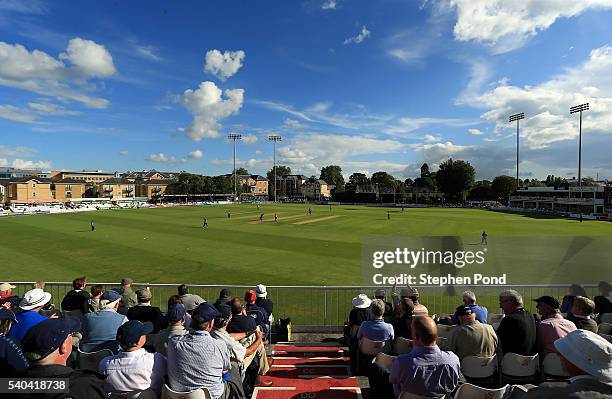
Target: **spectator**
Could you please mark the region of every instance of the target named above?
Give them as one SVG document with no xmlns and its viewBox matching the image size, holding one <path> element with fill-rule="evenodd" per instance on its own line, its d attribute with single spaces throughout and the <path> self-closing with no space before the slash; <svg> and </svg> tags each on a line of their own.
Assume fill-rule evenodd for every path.
<svg viewBox="0 0 612 399">
<path fill-rule="evenodd" d="M 121 287 L 117 291 L 122 297 L 122 302 L 125 307 L 129 309 L 137 304 L 137 297 L 135 293 L 132 289 L 133 284 L 133 280 L 130 278 L 123 278 L 121 282 Z"/>
<path fill-rule="evenodd" d="M 538 352 L 543 355 L 547 353 L 556 353 L 554 345 L 554 341 L 565 336 L 576 329 L 575 323 L 565 319 L 560 313 L 560 304 L 556 298 L 549 296 L 543 296 L 534 300 L 537 304 L 536 307 L 542 318 L 539 324 L 538 333 Z"/>
<path fill-rule="evenodd" d="M 394 328 L 394 333 L 395 337 L 402 337 L 408 339 L 412 339 L 412 332 L 411 328 L 413 316 L 414 308 L 414 304 L 410 298 L 403 298 L 395 309 L 395 315 L 392 323 Z"/>
<path fill-rule="evenodd" d="M 477 321 L 484 324 L 488 323 L 488 311 L 486 307 L 483 307 L 476 304 L 476 296 L 474 292 L 470 291 L 465 291 L 462 295 L 464 305 L 468 306 L 472 309 L 472 313 L 474 314 Z M 459 316 L 456 311 L 452 318 L 452 324 L 459 324 Z M 464 306 L 459 306 L 456 310 L 462 309 Z"/>
<path fill-rule="evenodd" d="M 612 344 L 596 334 L 586 330 L 577 330 L 554 342 L 555 349 L 560 355 L 563 368 L 570 376 L 570 383 L 564 386 L 542 386 L 530 389 L 525 396 L 526 399 L 569 398 L 612 398 Z"/>
<path fill-rule="evenodd" d="M 500 293 L 499 300 L 499 304 L 505 315 L 500 324 L 497 330 L 497 334 L 503 355 L 510 352 L 522 355 L 531 355 L 535 354 L 536 338 L 536 326 L 534 318 L 527 310 L 523 308 L 523 300 L 521 295 L 515 290 L 507 290 Z"/>
<path fill-rule="evenodd" d="M 190 294 L 189 291 L 188 286 L 184 284 L 178 285 L 178 294 L 183 304 L 188 312 L 193 311 L 199 304 L 207 302 L 198 295 L 194 294 Z"/>
<path fill-rule="evenodd" d="M 20 343 L 20 342 L 30 328 L 47 319 L 47 317 L 40 314 L 40 310 L 51 300 L 51 294 L 45 292 L 41 289 L 33 289 L 25 293 L 19 304 L 20 311 L 16 316 L 16 325 L 10 330 L 9 335 L 16 343 Z"/>
<path fill-rule="evenodd" d="M 230 370 L 230 359 L 226 344 L 211 337 L 210 332 L 214 326 L 214 318 L 219 315 L 218 309 L 205 302 L 196 308 L 192 316 L 192 322 L 193 332 L 187 335 L 174 337 L 169 341 L 167 351 L 168 382 L 171 389 L 176 391 L 185 392 L 204 387 L 209 390 L 213 399 L 229 398 L 229 387 L 223 379 L 223 374 Z"/>
<path fill-rule="evenodd" d="M 73 341 L 72 334 L 76 334 L 80 329 L 80 322 L 76 319 L 53 318 L 45 320 L 32 327 L 24 337 L 22 343 L 23 353 L 31 365 L 18 376 L 26 378 L 59 379 L 68 379 L 69 390 L 65 397 L 95 399 L 106 399 L 107 396 L 103 389 L 103 380 L 97 373 L 85 370 L 74 370 L 66 366 L 66 362 L 72 351 Z M 40 393 L 23 395 L 19 398 L 41 398 Z"/>
<path fill-rule="evenodd" d="M 168 327 L 158 332 L 154 339 L 154 343 L 155 351 L 160 353 L 165 356 L 167 353 L 167 348 L 169 339 L 175 336 L 180 336 L 188 334 L 190 332 L 184 327 L 187 313 L 184 305 L 180 303 L 170 305 L 168 309 L 167 318 L 169 323 Z"/>
<path fill-rule="evenodd" d="M 455 313 L 459 318 L 459 322 L 460 326 L 454 328 L 453 333 L 450 338 L 450 345 L 451 351 L 455 353 L 461 361 L 466 356 L 490 357 L 496 353 L 498 345 L 498 338 L 492 326 L 478 321 L 473 307 L 467 305 L 463 305 L 458 307 Z"/>
<path fill-rule="evenodd" d="M 84 290 L 86 286 L 86 277 L 82 276 L 84 277 L 79 277 L 73 280 L 72 284 L 73 286 L 73 290 L 69 291 L 65 296 L 61 303 L 61 309 L 64 311 L 72 311 L 79 310 L 84 314 L 89 311 L 89 300 L 91 296 L 88 292 Z"/>
<path fill-rule="evenodd" d="M 243 333 L 250 334 L 254 332 L 257 328 L 257 323 L 253 317 L 247 315 L 243 301 L 237 297 L 232 299 L 231 306 L 232 318 L 226 330 L 230 333 Z"/>
<path fill-rule="evenodd" d="M 267 298 L 267 287 L 262 284 L 258 284 L 255 289 L 257 299 L 255 303 L 258 307 L 263 308 L 267 312 L 268 316 L 272 316 L 273 312 L 273 302 Z M 271 323 L 274 322 L 272 318 L 268 321 Z"/>
<path fill-rule="evenodd" d="M 15 309 L 19 306 L 20 298 L 12 293 L 12 290 L 17 287 L 8 283 L 0 283 L 0 307 L 5 307 L 10 306 L 11 309 Z M 10 305 L 4 305 L 8 303 Z"/>
<path fill-rule="evenodd" d="M 595 309 L 595 313 L 599 314 L 612 313 L 612 298 L 611 294 L 612 288 L 612 284 L 604 281 L 600 281 L 598 285 L 599 290 L 601 295 L 594 297 Z"/>
<path fill-rule="evenodd" d="M 260 380 L 259 377 L 265 375 L 269 370 L 270 366 L 263 343 L 263 333 L 257 329 L 254 334 L 254 339 L 248 340 L 249 344 L 244 346 L 230 335 L 227 331 L 227 327 L 232 319 L 231 309 L 226 306 L 222 306 L 219 310 L 219 314 L 215 319 L 215 326 L 211 333 L 212 337 L 223 342 L 226 345 L 230 355 L 230 361 L 234 362 L 243 376 L 255 357 L 257 357 L 259 362 L 258 375 L 258 379 L 257 383 L 266 386 L 271 386 L 273 382 Z"/>
<path fill-rule="evenodd" d="M 108 392 L 125 392 L 140 391 L 151 388 L 160 396 L 166 373 L 166 357 L 159 353 L 149 353 L 143 347 L 146 341 L 146 335 L 152 332 L 153 326 L 150 322 L 142 323 L 136 320 L 131 320 L 119 327 L 117 334 L 117 340 L 121 347 L 121 353 L 103 358 L 99 365 L 99 372 L 106 377 L 104 381 L 104 389 Z"/>
<path fill-rule="evenodd" d="M 13 376 L 16 371 L 22 370 L 27 368 L 28 364 L 19 345 L 15 343 L 12 339 L 7 336 L 13 324 L 17 322 L 14 312 L 10 309 L 0 308 L 0 376 Z"/>
<path fill-rule="evenodd" d="M 103 292 L 104 292 L 104 289 L 102 285 L 95 285 L 91 287 L 90 292 L 91 295 L 89 301 L 88 300 L 89 306 L 89 311 L 94 312 L 96 312 L 100 310 L 100 302 L 99 302 Z"/>
<path fill-rule="evenodd" d="M 91 352 L 106 348 L 111 349 L 113 353 L 117 353 L 119 349 L 116 339 L 116 334 L 119 327 L 128 321 L 126 317 L 118 313 L 119 306 L 122 296 L 115 291 L 111 290 L 103 293 L 100 299 L 100 310 L 97 312 L 91 312 L 84 315 L 82 329 L 82 337 L 80 345 L 80 349 L 86 352 Z"/>
<path fill-rule="evenodd" d="M 406 392 L 427 397 L 445 395 L 453 391 L 463 379 L 460 369 L 460 362 L 457 356 L 451 352 L 443 351 L 436 345 L 437 333 L 437 327 L 433 319 L 426 317 L 414 317 L 412 324 L 414 347 L 410 353 L 398 356 L 394 361 L 391 370 L 389 381 L 393 384 L 396 397 L 400 396 L 401 392 Z"/>
<path fill-rule="evenodd" d="M 593 301 L 583 296 L 578 296 L 574 299 L 571 313 L 565 318 L 574 323 L 578 329 L 582 329 L 597 333 L 598 326 L 595 320 L 591 318 L 595 308 L 595 305 Z"/>
<path fill-rule="evenodd" d="M 357 333 L 357 339 L 360 340 L 364 337 L 374 341 L 389 341 L 394 339 L 394 331 L 392 325 L 383 321 L 383 315 L 385 311 L 385 304 L 383 300 L 379 299 L 374 299 L 372 302 L 370 307 L 373 315 L 373 320 L 363 322 L 360 327 Z"/>
<path fill-rule="evenodd" d="M 229 289 L 223 288 L 220 292 L 219 298 L 216 301 L 213 306 L 214 306 L 218 309 L 222 306 L 227 306 L 231 308 L 231 303 L 232 299 L 231 297 L 231 293 Z"/>
<path fill-rule="evenodd" d="M 428 309 L 423 305 L 419 303 L 419 299 L 420 295 L 418 290 L 409 286 L 408 287 L 402 288 L 400 292 L 399 299 L 395 293 L 393 295 L 394 299 L 394 303 L 398 303 L 401 299 L 405 298 L 409 298 L 413 301 L 414 307 L 414 311 L 413 316 L 417 317 L 420 316 L 428 316 Z"/>
<path fill-rule="evenodd" d="M 379 299 L 383 301 L 385 305 L 385 310 L 383 316 L 384 319 L 389 318 L 393 316 L 393 306 L 390 302 L 386 301 L 386 293 L 384 289 L 377 289 L 374 294 L 375 299 Z"/>
<path fill-rule="evenodd" d="M 256 320 L 257 324 L 262 330 L 266 334 L 269 329 L 269 316 L 267 312 L 262 308 L 258 307 L 255 303 L 257 298 L 255 291 L 251 290 L 245 291 L 245 301 L 246 307 L 245 309 L 247 314 L 252 317 Z"/>
<path fill-rule="evenodd" d="M 572 284 L 570 287 L 569 294 L 563 297 L 560 309 L 560 313 L 571 314 L 574 299 L 578 296 L 587 297 L 585 289 L 580 285 L 576 284 Z"/>
<path fill-rule="evenodd" d="M 128 309 L 128 311 L 126 315 L 129 320 L 137 320 L 143 322 L 151 322 L 154 327 L 153 333 L 156 333 L 167 326 L 166 321 L 161 311 L 158 307 L 151 306 L 150 302 L 152 298 L 151 291 L 147 288 L 141 288 L 136 291 L 136 293 L 138 304 Z"/>
<path fill-rule="evenodd" d="M 363 321 L 368 321 L 374 319 L 373 314 L 370 308 L 371 303 L 371 299 L 364 294 L 360 294 L 352 299 L 352 304 L 353 308 L 349 314 L 349 327 L 360 326 Z"/>
</svg>

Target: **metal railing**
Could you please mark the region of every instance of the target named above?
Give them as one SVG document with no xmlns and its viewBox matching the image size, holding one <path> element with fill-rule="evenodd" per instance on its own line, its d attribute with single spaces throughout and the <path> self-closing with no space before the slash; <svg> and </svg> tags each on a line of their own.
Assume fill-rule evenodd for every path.
<svg viewBox="0 0 612 399">
<path fill-rule="evenodd" d="M 351 299 L 360 293 L 364 293 L 373 298 L 374 290 L 382 288 L 386 290 L 387 300 L 391 301 L 391 287 L 373 286 L 267 286 L 268 298 L 274 302 L 274 318 L 291 318 L 293 326 L 304 326 L 336 328 L 344 324 L 352 307 Z M 543 295 L 549 295 L 557 298 L 561 302 L 563 296 L 568 294 L 570 284 L 558 285 L 518 285 L 444 286 L 413 286 L 419 289 L 421 303 L 427 307 L 430 315 L 453 314 L 457 306 L 461 304 L 463 291 L 470 290 L 476 294 L 478 304 L 487 307 L 490 313 L 500 313 L 498 299 L 499 293 L 507 289 L 514 289 L 522 294 L 525 306 L 530 312 L 535 313 L 535 299 Z M 245 290 L 253 289 L 253 286 L 237 285 L 195 285 L 189 285 L 189 293 L 201 295 L 207 301 L 214 302 L 223 288 L 230 289 L 232 296 L 244 297 Z M 166 311 L 168 298 L 177 293 L 178 284 L 150 284 L 134 283 L 133 290 L 149 286 L 153 296 L 151 304 L 160 307 L 162 311 Z M 44 290 L 52 294 L 52 300 L 58 308 L 63 297 L 72 287 L 71 282 L 47 282 Z M 14 292 L 20 296 L 33 287 L 31 282 L 17 282 Z M 583 285 L 589 298 L 597 295 L 597 284 Z M 97 284 L 103 285 L 106 290 L 119 287 L 118 283 L 88 283 L 88 287 Z"/>
</svg>

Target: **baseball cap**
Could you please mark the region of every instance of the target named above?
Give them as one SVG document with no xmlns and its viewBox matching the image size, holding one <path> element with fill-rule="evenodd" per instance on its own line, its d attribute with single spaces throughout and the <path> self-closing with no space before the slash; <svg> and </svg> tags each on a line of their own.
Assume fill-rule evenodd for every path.
<svg viewBox="0 0 612 399">
<path fill-rule="evenodd" d="M 151 300 L 152 296 L 151 292 L 149 289 L 145 288 L 141 288 L 141 289 L 136 290 L 136 294 L 138 302 L 147 302 Z"/>
<path fill-rule="evenodd" d="M 578 329 L 555 341 L 554 345 L 558 352 L 571 363 L 580 369 L 586 372 L 598 380 L 608 384 L 612 383 L 612 344 L 602 337 L 590 331 Z"/>
<path fill-rule="evenodd" d="M 194 315 L 198 315 L 203 318 L 203 320 L 207 322 L 212 320 L 221 313 L 213 306 L 207 303 L 201 303 L 194 311 Z"/>
<path fill-rule="evenodd" d="M 219 297 L 222 298 L 229 298 L 231 297 L 231 293 L 229 289 L 225 288 L 221 290 L 220 293 Z"/>
<path fill-rule="evenodd" d="M 125 348 L 129 348 L 135 346 L 138 342 L 142 336 L 149 334 L 153 331 L 153 325 L 151 322 L 147 322 L 143 323 L 137 320 L 130 320 L 119 327 L 117 331 L 117 341 Z"/>
<path fill-rule="evenodd" d="M 43 306 L 51 300 L 51 294 L 43 291 L 42 289 L 37 288 L 29 291 L 25 293 L 18 306 L 23 310 L 31 310 L 35 308 Z"/>
<path fill-rule="evenodd" d="M 245 292 L 245 300 L 248 304 L 252 304 L 255 303 L 257 295 L 256 295 L 255 291 L 251 290 L 249 290 Z"/>
<path fill-rule="evenodd" d="M 168 311 L 167 316 L 169 322 L 177 322 L 183 320 L 184 320 L 185 317 L 187 312 L 185 306 L 182 304 L 174 304 L 169 307 Z"/>
<path fill-rule="evenodd" d="M 554 309 L 559 309 L 560 305 L 559 301 L 555 298 L 551 296 L 541 296 L 541 297 L 534 300 L 534 302 L 538 303 L 542 303 L 546 304 L 550 306 Z"/>
<path fill-rule="evenodd" d="M 113 290 L 108 290 L 110 291 L 106 291 L 101 295 L 100 300 L 100 302 L 101 306 L 105 307 L 109 304 L 118 301 L 122 298 L 120 294 Z"/>
<path fill-rule="evenodd" d="M 10 309 L 0 308 L 0 320 L 11 320 L 16 323 L 18 323 L 16 319 L 15 313 L 11 310 Z"/>
<path fill-rule="evenodd" d="M 378 298 L 381 297 L 385 297 L 386 295 L 386 293 L 384 289 L 377 289 L 375 292 L 374 296 Z"/>
<path fill-rule="evenodd" d="M 81 324 L 79 320 L 74 318 L 55 318 L 51 319 L 47 319 L 30 328 L 24 337 L 21 342 L 23 352 L 28 360 L 33 361 L 42 359 L 60 347 L 69 335 L 76 333 L 80 331 Z"/>
<path fill-rule="evenodd" d="M 256 287 L 256 293 L 257 297 L 266 297 L 267 295 L 267 290 L 266 286 L 262 284 L 258 284 Z"/>
<path fill-rule="evenodd" d="M 464 316 L 473 314 L 472 308 L 468 306 L 462 306 L 464 305 L 457 307 L 456 312 L 458 316 Z"/>
<path fill-rule="evenodd" d="M 15 287 L 17 286 L 12 285 L 9 283 L 1 283 L 0 286 L 0 292 L 5 291 L 6 291 L 17 288 Z"/>
</svg>

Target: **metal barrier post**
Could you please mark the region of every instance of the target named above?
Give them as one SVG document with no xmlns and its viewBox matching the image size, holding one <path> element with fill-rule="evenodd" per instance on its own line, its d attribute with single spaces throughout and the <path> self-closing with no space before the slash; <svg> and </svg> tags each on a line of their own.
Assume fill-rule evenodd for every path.
<svg viewBox="0 0 612 399">
<path fill-rule="evenodd" d="M 327 324 L 327 287 L 325 286 L 323 286 L 324 300 L 324 310 L 323 321 L 323 325 L 326 326 Z"/>
</svg>

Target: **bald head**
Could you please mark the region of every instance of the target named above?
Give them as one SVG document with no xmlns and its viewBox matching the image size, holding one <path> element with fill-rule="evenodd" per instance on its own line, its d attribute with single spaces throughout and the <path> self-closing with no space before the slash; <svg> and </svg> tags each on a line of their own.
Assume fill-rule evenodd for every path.
<svg viewBox="0 0 612 399">
<path fill-rule="evenodd" d="M 433 319 L 427 316 L 423 316 L 421 317 L 415 317 L 412 322 L 412 330 L 413 338 L 416 343 L 421 346 L 431 346 L 436 343 L 437 335 L 437 326 Z"/>
</svg>

